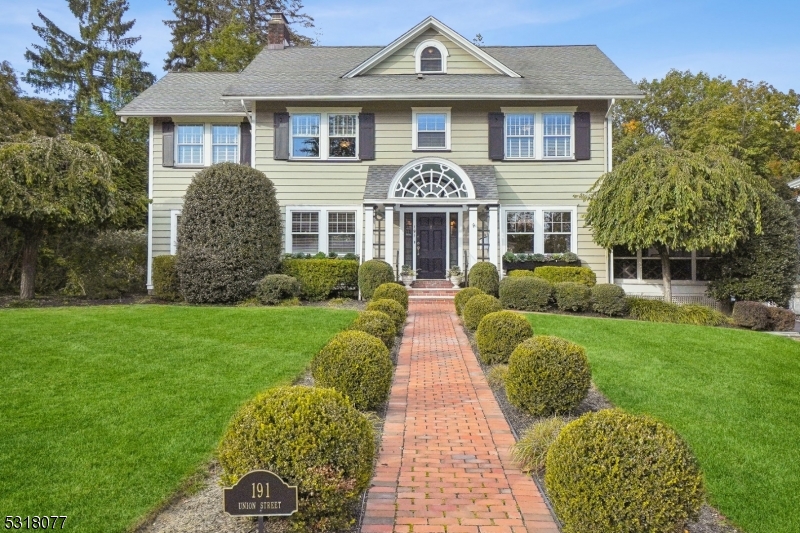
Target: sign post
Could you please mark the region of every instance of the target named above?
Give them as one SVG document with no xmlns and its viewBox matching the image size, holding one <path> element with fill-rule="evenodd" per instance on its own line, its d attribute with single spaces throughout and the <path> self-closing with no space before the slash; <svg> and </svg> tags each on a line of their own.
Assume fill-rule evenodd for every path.
<svg viewBox="0 0 800 533">
<path fill-rule="evenodd" d="M 297 486 L 290 486 L 272 472 L 264 470 L 254 470 L 246 474 L 232 487 L 223 489 L 223 497 L 224 513 L 235 516 L 251 516 L 258 517 L 258 533 L 264 533 L 264 516 L 289 516 L 298 511 L 298 495 Z"/>
</svg>

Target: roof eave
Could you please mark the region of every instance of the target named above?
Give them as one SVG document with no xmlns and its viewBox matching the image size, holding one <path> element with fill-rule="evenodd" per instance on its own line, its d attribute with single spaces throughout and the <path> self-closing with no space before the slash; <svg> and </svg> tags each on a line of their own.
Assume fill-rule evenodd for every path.
<svg viewBox="0 0 800 533">
<path fill-rule="evenodd" d="M 243 112 L 204 112 L 200 111 L 194 112 L 175 112 L 159 110 L 160 111 L 143 111 L 127 112 L 123 109 L 116 112 L 116 115 L 122 117 L 148 117 L 171 116 L 218 116 L 222 117 L 231 116 L 244 117 L 247 115 Z"/>
<path fill-rule="evenodd" d="M 383 95 L 302 95 L 266 96 L 248 95 L 244 96 L 238 95 L 223 95 L 222 100 L 238 100 L 243 99 L 257 101 L 371 101 L 377 100 L 414 101 L 422 101 L 475 100 L 586 100 L 632 99 L 636 100 L 644 98 L 643 94 L 634 95 L 616 94 L 609 95 L 553 94 L 455 94 L 433 95 L 387 94 Z"/>
</svg>

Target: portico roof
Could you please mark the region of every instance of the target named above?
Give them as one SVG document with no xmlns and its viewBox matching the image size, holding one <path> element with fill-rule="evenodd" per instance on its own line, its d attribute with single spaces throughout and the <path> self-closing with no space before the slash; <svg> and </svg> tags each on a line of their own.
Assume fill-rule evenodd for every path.
<svg viewBox="0 0 800 533">
<path fill-rule="evenodd" d="M 490 203 L 499 201 L 496 173 L 494 165 L 458 165 L 458 167 L 466 173 L 474 189 L 475 199 L 453 198 L 449 199 L 427 198 L 390 198 L 390 188 L 394 179 L 399 171 L 404 167 L 400 165 L 369 165 L 364 195 L 364 203 L 402 203 L 408 200 L 412 200 L 416 203 L 423 201 L 430 203 L 451 203 L 455 202 L 466 203 L 474 202 L 481 203 Z"/>
</svg>

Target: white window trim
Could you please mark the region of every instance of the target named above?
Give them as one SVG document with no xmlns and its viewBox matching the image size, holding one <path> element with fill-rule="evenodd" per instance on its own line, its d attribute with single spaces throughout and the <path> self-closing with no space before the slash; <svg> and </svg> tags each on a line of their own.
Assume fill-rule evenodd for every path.
<svg viewBox="0 0 800 533">
<path fill-rule="evenodd" d="M 213 165 L 213 126 L 233 126 L 237 128 L 237 154 L 238 164 L 241 159 L 241 122 L 236 123 L 227 121 L 223 122 L 213 122 L 191 121 L 189 122 L 178 122 L 175 126 L 175 133 L 176 139 L 173 144 L 174 148 L 173 158 L 176 168 L 194 168 L 207 167 Z M 187 163 L 179 163 L 178 152 L 178 141 L 177 143 L 178 129 L 181 126 L 203 126 L 202 163 L 198 164 Z"/>
<path fill-rule="evenodd" d="M 507 205 L 501 207 L 501 234 L 500 253 L 501 257 L 508 251 L 507 242 L 507 213 L 521 211 L 530 211 L 534 212 L 534 254 L 544 254 L 544 212 L 561 211 L 566 211 L 571 212 L 571 225 L 570 252 L 577 254 L 578 246 L 578 236 L 577 229 L 578 221 L 577 206 L 539 205 Z"/>
<path fill-rule="evenodd" d="M 507 151 L 507 140 L 508 142 L 506 116 L 510 114 L 526 114 L 534 116 L 534 157 L 514 157 L 504 156 L 504 160 L 515 161 L 533 160 L 548 161 L 575 161 L 575 120 L 574 115 L 577 110 L 577 106 L 564 106 L 562 107 L 501 107 L 504 117 L 503 129 L 504 137 L 503 141 L 504 155 Z M 570 156 L 558 156 L 544 157 L 544 116 L 550 114 L 570 114 Z"/>
<path fill-rule="evenodd" d="M 287 205 L 286 210 L 284 229 L 285 232 L 284 239 L 285 244 L 284 249 L 284 253 L 292 253 L 292 226 L 291 221 L 293 212 L 319 212 L 319 247 L 322 252 L 328 253 L 328 212 L 355 212 L 356 222 L 355 247 L 354 253 L 361 256 L 363 225 L 363 206 L 359 205 Z"/>
<path fill-rule="evenodd" d="M 433 152 L 440 151 L 451 151 L 451 107 L 432 107 L 428 108 L 420 107 L 412 107 L 412 150 L 417 151 Z M 426 147 L 418 148 L 418 125 L 417 116 L 420 114 L 445 114 L 445 148 L 430 148 Z"/>
<path fill-rule="evenodd" d="M 416 73 L 421 74 L 445 74 L 447 71 L 447 59 L 449 55 L 448 49 L 438 40 L 430 39 L 419 43 L 414 51 Z M 436 48 L 440 51 L 442 60 L 442 69 L 439 71 L 421 71 L 421 54 L 424 49 L 432 46 Z"/>
<path fill-rule="evenodd" d="M 611 277 L 614 283 L 620 285 L 624 284 L 641 285 L 653 285 L 662 286 L 664 282 L 660 279 L 643 279 L 643 254 L 642 250 L 637 250 L 635 257 L 631 256 L 620 256 L 627 259 L 635 259 L 637 267 L 637 276 L 635 279 L 621 278 L 614 277 L 614 260 L 618 258 L 613 255 L 613 250 L 609 250 L 609 255 L 611 258 Z M 708 260 L 710 256 L 703 255 L 698 258 L 697 251 L 691 251 L 691 264 L 692 280 L 672 280 L 672 284 L 683 285 L 707 285 L 709 281 L 697 280 L 697 260 Z M 659 258 L 650 258 L 650 260 L 659 260 Z"/>
<path fill-rule="evenodd" d="M 176 122 L 174 130 L 175 140 L 173 144 L 173 157 L 175 167 L 192 168 L 207 166 L 208 152 L 208 125 L 204 123 L 196 121 L 191 121 L 193 122 L 177 123 Z M 196 163 L 179 163 L 179 128 L 182 127 L 195 126 L 203 126 L 203 141 L 201 145 L 202 155 L 202 162 L 198 164 Z M 196 144 L 186 146 L 197 146 Z"/>
<path fill-rule="evenodd" d="M 209 143 L 209 156 L 210 164 L 213 164 L 213 149 L 215 145 L 213 142 L 213 126 L 227 126 L 236 128 L 236 161 L 233 161 L 238 164 L 241 160 L 241 124 L 221 123 L 212 123 L 207 125 L 210 138 Z M 221 144 L 218 146 L 231 146 L 226 144 Z"/>
<path fill-rule="evenodd" d="M 178 229 L 178 217 L 181 215 L 182 211 L 181 209 L 171 209 L 170 212 L 170 255 L 176 255 L 177 251 Z"/>
<path fill-rule="evenodd" d="M 358 116 L 361 112 L 361 108 L 342 108 L 338 109 L 311 107 L 288 107 L 287 110 L 290 115 L 289 123 L 290 155 L 289 160 L 298 161 L 316 161 L 321 160 L 344 161 L 359 161 L 361 145 L 360 140 L 360 121 Z M 357 148 L 355 157 L 333 157 L 329 156 L 329 115 L 356 115 L 356 130 L 355 135 Z M 320 116 L 319 149 L 319 156 L 315 157 L 301 157 L 292 155 L 293 149 L 293 114 L 316 114 Z"/>
</svg>

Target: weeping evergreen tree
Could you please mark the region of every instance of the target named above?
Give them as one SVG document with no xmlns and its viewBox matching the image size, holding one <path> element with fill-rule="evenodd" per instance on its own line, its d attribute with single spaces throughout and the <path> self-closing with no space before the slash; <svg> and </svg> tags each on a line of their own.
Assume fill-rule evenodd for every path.
<svg viewBox="0 0 800 533">
<path fill-rule="evenodd" d="M 637 152 L 610 172 L 602 176 L 584 197 L 589 203 L 585 220 L 593 229 L 595 242 L 606 249 L 620 244 L 632 250 L 656 248 L 661 258 L 665 300 L 672 301 L 669 250 L 695 251 L 708 248 L 715 253 L 727 253 L 754 234 L 761 234 L 761 210 L 760 191 L 770 189 L 766 181 L 754 175 L 748 166 L 719 148 L 710 148 L 700 154 L 661 146 L 654 146 Z"/>
</svg>

